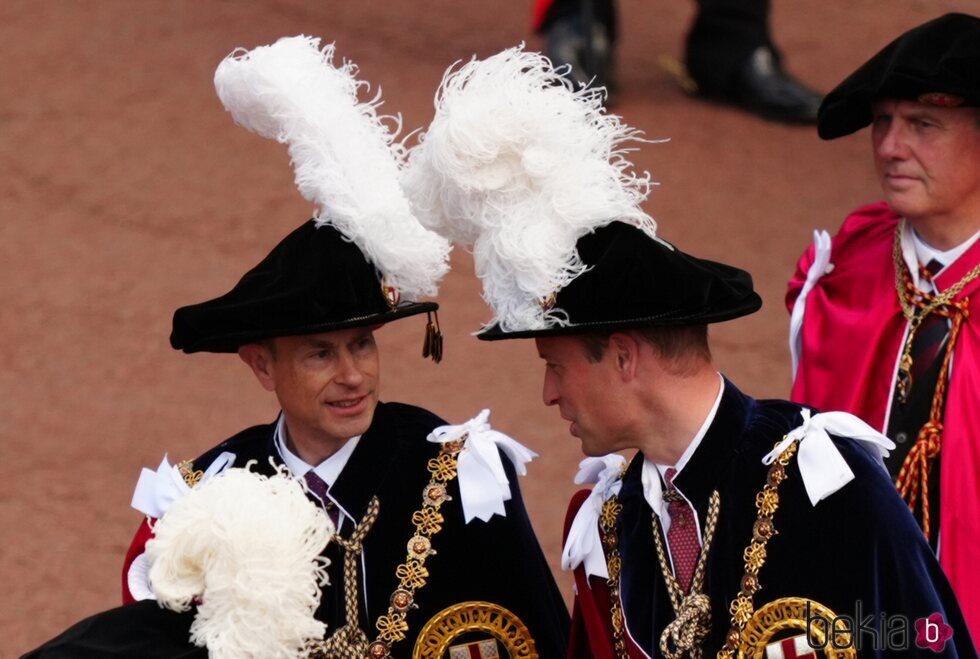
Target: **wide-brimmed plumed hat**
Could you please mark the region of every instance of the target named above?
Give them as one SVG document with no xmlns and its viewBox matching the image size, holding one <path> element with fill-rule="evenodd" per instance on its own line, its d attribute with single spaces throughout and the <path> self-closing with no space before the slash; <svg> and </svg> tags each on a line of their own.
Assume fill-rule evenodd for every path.
<svg viewBox="0 0 980 659">
<path fill-rule="evenodd" d="M 895 39 L 847 78 L 825 97 L 818 114 L 818 132 L 821 138 L 828 140 L 850 134 L 870 124 L 872 120 L 871 104 L 877 99 L 886 98 L 917 101 L 929 105 L 946 106 L 980 106 L 980 18 L 960 13 L 950 13 L 912 29 Z"/>
<path fill-rule="evenodd" d="M 411 153 L 402 179 L 421 223 L 473 251 L 476 272 L 483 282 L 484 297 L 496 315 L 478 334 L 479 339 L 491 340 L 593 332 L 655 326 L 699 325 L 732 319 L 755 311 L 762 305 L 749 274 L 736 268 L 687 255 L 657 236 L 657 223 L 640 208 L 652 185 L 649 174 L 636 175 L 627 157 L 630 142 L 643 142 L 638 132 L 603 110 L 600 90 L 572 89 L 544 56 L 515 47 L 482 61 L 474 60 L 446 74 L 438 95 L 435 119 Z"/>
<path fill-rule="evenodd" d="M 660 239 L 652 239 L 639 228 L 620 222 L 613 222 L 579 239 L 575 248 L 586 269 L 549 299 L 542 301 L 542 306 L 561 310 L 563 318 L 547 328 L 505 331 L 498 322 L 482 330 L 478 335 L 480 339 L 488 340 L 611 331 L 654 326 L 691 326 L 725 321 L 755 312 L 761 307 L 761 298 L 754 292 L 751 276 L 741 269 L 688 255 Z"/>
<path fill-rule="evenodd" d="M 318 224 L 311 219 L 289 234 L 257 265 L 244 275 L 233 289 L 218 298 L 178 309 L 174 314 L 171 341 L 172 347 L 188 352 L 236 352 L 241 345 L 272 337 L 316 333 L 384 323 L 407 316 L 436 310 L 439 306 L 432 302 L 400 302 L 396 288 L 386 286 L 374 265 L 368 262 L 359 248 L 331 226 Z"/>
<path fill-rule="evenodd" d="M 407 152 L 396 136 L 401 119 L 377 115 L 381 94 L 375 94 L 369 102 L 360 102 L 358 95 L 368 84 L 356 79 L 356 67 L 350 63 L 333 66 L 334 45 L 319 48 L 319 39 L 299 36 L 281 39 L 273 45 L 234 52 L 220 64 L 215 74 L 216 91 L 238 125 L 288 145 L 299 192 L 316 205 L 314 217 L 287 236 L 229 292 L 214 299 L 176 310 L 170 344 L 184 351 L 235 352 L 242 345 L 271 337 L 314 333 L 374 325 L 439 308 L 434 302 L 415 302 L 422 297 L 436 295 L 438 282 L 448 270 L 449 241 L 424 228 L 413 215 L 398 178 Z M 441 339 L 430 321 L 426 344 L 434 354 Z"/>
</svg>

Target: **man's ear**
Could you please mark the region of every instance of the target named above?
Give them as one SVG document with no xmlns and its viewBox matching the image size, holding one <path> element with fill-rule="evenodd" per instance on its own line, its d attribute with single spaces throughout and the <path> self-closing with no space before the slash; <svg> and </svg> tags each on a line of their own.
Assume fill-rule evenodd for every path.
<svg viewBox="0 0 980 659">
<path fill-rule="evenodd" d="M 276 387 L 274 359 L 270 350 L 266 345 L 255 343 L 239 346 L 238 355 L 251 369 L 262 386 L 268 391 L 275 391 Z"/>
<path fill-rule="evenodd" d="M 638 341 L 632 334 L 624 333 L 614 333 L 610 335 L 607 351 L 614 363 L 616 369 L 623 381 L 629 381 L 636 377 L 640 348 Z"/>
</svg>

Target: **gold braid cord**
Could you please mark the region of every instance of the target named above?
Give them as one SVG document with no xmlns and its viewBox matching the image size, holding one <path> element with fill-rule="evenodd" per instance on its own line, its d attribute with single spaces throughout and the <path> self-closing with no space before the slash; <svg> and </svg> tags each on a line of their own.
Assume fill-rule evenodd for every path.
<svg viewBox="0 0 980 659">
<path fill-rule="evenodd" d="M 769 539 L 777 533 L 773 521 L 773 517 L 780 503 L 778 487 L 787 478 L 786 467 L 796 453 L 798 442 L 793 442 L 776 460 L 769 469 L 766 484 L 756 497 L 757 517 L 753 527 L 753 538 L 743 553 L 745 570 L 740 585 L 740 592 L 730 604 L 731 626 L 726 636 L 725 644 L 717 655 L 717 659 L 731 659 L 736 656 L 742 637 L 742 632 L 754 613 L 753 595 L 762 588 L 757 575 L 767 559 L 766 549 Z"/>
<path fill-rule="evenodd" d="M 352 659 L 363 657 L 369 641 L 358 625 L 358 559 L 361 553 L 363 539 L 376 521 L 379 509 L 378 497 L 373 497 L 364 516 L 353 532 L 350 538 L 346 540 L 335 534 L 333 540 L 342 546 L 344 553 L 344 588 L 346 624 L 335 631 L 330 638 L 318 645 L 312 656 Z"/>
<path fill-rule="evenodd" d="M 710 599 L 700 592 L 706 569 L 706 560 L 717 523 L 720 501 L 718 493 L 714 492 L 711 497 L 704 537 L 704 547 L 695 570 L 689 595 L 685 595 L 670 570 L 666 565 L 666 558 L 659 534 L 659 525 L 655 514 L 653 531 L 661 564 L 676 617 L 665 630 L 661 638 L 661 652 L 669 659 L 680 659 L 687 651 L 692 658 L 700 657 L 700 645 L 710 629 Z M 619 659 L 629 659 L 624 635 L 625 623 L 620 597 L 620 580 L 622 564 L 618 548 L 617 526 L 622 507 L 616 496 L 612 496 L 603 505 L 599 523 L 601 539 L 604 547 L 609 577 L 607 583 L 610 600 L 610 616 L 613 635 L 614 654 Z"/>
<path fill-rule="evenodd" d="M 667 625 L 660 639 L 660 650 L 665 659 L 699 659 L 703 656 L 702 643 L 710 631 L 711 623 L 711 609 L 710 598 L 702 591 L 707 561 L 720 510 L 720 494 L 715 490 L 710 498 L 701 550 L 689 590 L 686 595 L 670 569 L 661 535 L 662 531 L 657 513 L 652 514 L 653 531 L 660 567 L 666 583 L 676 618 Z"/>
<path fill-rule="evenodd" d="M 456 477 L 458 456 L 467 438 L 465 434 L 460 440 L 444 443 L 438 456 L 429 460 L 427 467 L 431 477 L 422 494 L 423 506 L 411 516 L 416 531 L 407 544 L 407 558 L 394 571 L 400 583 L 391 596 L 388 612 L 377 619 L 375 626 L 379 632 L 374 641 L 369 643 L 366 634 L 358 628 L 356 565 L 363 534 L 357 540 L 357 555 L 352 548 L 355 537 L 365 523 L 364 519 L 349 541 L 334 537 L 345 548 L 345 596 L 347 624 L 339 629 L 326 641 L 319 641 L 311 644 L 309 656 L 318 659 L 383 659 L 389 657 L 392 645 L 405 639 L 408 626 L 406 619 L 408 612 L 418 606 L 414 602 L 415 592 L 427 584 L 429 573 L 425 566 L 426 559 L 437 552 L 432 547 L 432 538 L 441 530 L 444 519 L 439 509 L 444 502 L 453 499 L 448 493 L 448 483 Z M 371 514 L 370 505 L 365 520 Z M 372 502 L 376 510 L 376 497 Z"/>
<path fill-rule="evenodd" d="M 933 460 L 940 454 L 942 446 L 943 420 L 950 363 L 963 321 L 969 316 L 969 298 L 953 301 L 967 284 L 980 276 L 980 265 L 975 266 L 957 282 L 936 296 L 918 290 L 914 285 L 902 254 L 901 241 L 902 223 L 896 229 L 893 247 L 893 258 L 896 277 L 895 285 L 904 316 L 909 321 L 909 330 L 899 363 L 896 394 L 900 402 L 906 402 L 911 388 L 912 346 L 915 335 L 923 320 L 931 313 L 951 319 L 951 327 L 942 362 L 939 379 L 932 400 L 929 419 L 922 427 L 900 470 L 896 484 L 902 497 L 913 512 L 921 499 L 922 527 L 927 539 L 930 535 L 929 474 Z"/>
</svg>

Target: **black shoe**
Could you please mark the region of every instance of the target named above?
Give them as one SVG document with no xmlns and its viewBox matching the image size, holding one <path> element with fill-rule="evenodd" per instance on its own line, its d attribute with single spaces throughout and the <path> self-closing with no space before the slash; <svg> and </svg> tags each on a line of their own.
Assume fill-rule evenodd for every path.
<svg viewBox="0 0 980 659">
<path fill-rule="evenodd" d="M 785 72 L 776 61 L 770 48 L 760 45 L 739 69 L 731 88 L 718 99 L 738 106 L 765 119 L 789 123 L 815 124 L 822 97 Z"/>
<path fill-rule="evenodd" d="M 574 83 L 576 88 L 588 85 L 593 88 L 604 87 L 607 93 L 607 102 L 611 99 L 615 91 L 613 47 L 606 26 L 598 21 L 592 21 L 591 38 L 587 38 L 587 32 L 581 19 L 578 15 L 559 18 L 548 29 L 546 35 L 547 40 L 545 53 L 556 68 L 565 67 L 564 77 Z"/>
</svg>

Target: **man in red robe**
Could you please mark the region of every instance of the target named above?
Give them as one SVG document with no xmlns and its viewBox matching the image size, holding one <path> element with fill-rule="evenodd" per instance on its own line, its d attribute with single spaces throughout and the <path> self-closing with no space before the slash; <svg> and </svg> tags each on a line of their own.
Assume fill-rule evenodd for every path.
<svg viewBox="0 0 980 659">
<path fill-rule="evenodd" d="M 852 412 L 896 441 L 897 449 L 886 462 L 901 493 L 914 512 L 949 577 L 974 637 L 980 634 L 980 448 L 980 324 L 974 319 L 980 286 L 980 52 L 980 18 L 951 13 L 905 33 L 864 64 L 827 96 L 819 113 L 818 132 L 825 140 L 847 135 L 870 124 L 874 164 L 886 201 L 857 209 L 845 220 L 835 238 L 821 232 L 800 260 L 786 298 L 792 316 L 790 340 L 795 372 L 792 399 L 818 407 Z"/>
</svg>

